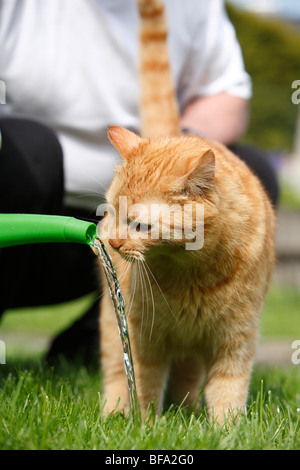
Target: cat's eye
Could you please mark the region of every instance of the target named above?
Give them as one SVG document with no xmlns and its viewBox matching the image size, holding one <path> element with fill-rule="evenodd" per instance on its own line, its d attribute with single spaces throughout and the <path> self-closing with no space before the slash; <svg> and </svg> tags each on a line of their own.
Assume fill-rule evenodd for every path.
<svg viewBox="0 0 300 470">
<path fill-rule="evenodd" d="M 130 228 L 135 231 L 137 232 L 141 232 L 145 233 L 151 230 L 151 224 L 146 224 L 130 220 L 129 218 L 128 221 L 128 225 L 130 225 Z"/>
<path fill-rule="evenodd" d="M 136 231 L 141 232 L 149 232 L 147 231 L 151 230 L 151 225 L 149 224 L 138 223 L 136 227 Z"/>
</svg>

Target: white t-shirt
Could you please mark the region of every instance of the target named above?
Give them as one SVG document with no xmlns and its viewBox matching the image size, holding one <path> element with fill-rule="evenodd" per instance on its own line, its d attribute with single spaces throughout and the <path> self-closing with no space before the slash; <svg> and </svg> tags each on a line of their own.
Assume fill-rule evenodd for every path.
<svg viewBox="0 0 300 470">
<path fill-rule="evenodd" d="M 98 205 L 113 176 L 113 168 L 120 158 L 107 139 L 107 125 L 121 125 L 139 132 L 138 101 L 138 13 L 135 0 L 0 0 L 0 79 L 6 83 L 6 104 L 0 106 L 0 113 L 36 119 L 48 125 L 57 132 L 64 151 L 66 205 L 93 210 Z M 251 81 L 245 70 L 239 45 L 233 28 L 227 17 L 222 0 L 165 0 L 168 16 L 170 57 L 181 109 L 193 98 L 225 91 L 233 95 L 248 99 L 251 94 Z"/>
</svg>

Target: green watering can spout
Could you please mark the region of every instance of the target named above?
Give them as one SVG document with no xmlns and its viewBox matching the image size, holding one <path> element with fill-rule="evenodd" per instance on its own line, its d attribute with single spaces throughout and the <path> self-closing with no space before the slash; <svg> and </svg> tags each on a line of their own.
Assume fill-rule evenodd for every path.
<svg viewBox="0 0 300 470">
<path fill-rule="evenodd" d="M 97 226 L 93 223 L 84 221 L 71 217 L 25 214 L 0 214 L 0 248 L 4 248 L 14 246 L 41 243 L 73 243 L 93 245 L 97 236 Z"/>
</svg>

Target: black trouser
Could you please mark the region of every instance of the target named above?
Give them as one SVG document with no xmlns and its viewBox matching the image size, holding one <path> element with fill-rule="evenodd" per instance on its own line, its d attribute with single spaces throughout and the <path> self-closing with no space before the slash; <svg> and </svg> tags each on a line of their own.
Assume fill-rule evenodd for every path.
<svg viewBox="0 0 300 470">
<path fill-rule="evenodd" d="M 62 149 L 54 133 L 46 127 L 33 121 L 18 119 L 0 118 L 0 128 L 2 135 L 2 148 L 0 152 L 0 213 L 28 213 L 60 215 L 89 216 L 89 214 L 82 214 L 64 210 L 62 205 L 64 192 L 63 165 Z M 96 268 L 95 256 L 88 246 L 67 244 L 54 244 L 13 247 L 0 250 L 0 315 L 5 309 L 28 306 L 47 305 L 70 300 L 84 295 L 97 289 Z"/>
<path fill-rule="evenodd" d="M 238 144 L 230 146 L 230 149 L 244 161 L 258 177 L 262 183 L 266 191 L 267 192 L 274 207 L 276 207 L 278 203 L 279 193 L 279 186 L 277 177 L 275 172 L 267 156 L 261 150 L 249 145 L 241 145 Z"/>
<path fill-rule="evenodd" d="M 43 125 L 29 120 L 8 118 L 0 118 L 0 129 L 2 133 L 2 148 L 0 152 L 0 213 L 29 213 L 61 215 L 70 215 L 89 219 L 92 215 L 67 211 L 63 206 L 64 187 L 63 182 L 63 159 L 62 150 L 57 138 L 53 132 Z M 6 309 L 29 306 L 48 305 L 74 299 L 93 291 L 99 289 L 95 256 L 88 246 L 66 244 L 47 244 L 8 248 L 0 250 L 0 316 Z M 275 206 L 278 198 L 278 187 L 276 177 L 266 158 L 257 150 L 250 147 L 235 146 L 231 149 L 244 160 L 261 179 Z M 97 308 L 94 308 L 92 315 L 97 315 Z"/>
</svg>

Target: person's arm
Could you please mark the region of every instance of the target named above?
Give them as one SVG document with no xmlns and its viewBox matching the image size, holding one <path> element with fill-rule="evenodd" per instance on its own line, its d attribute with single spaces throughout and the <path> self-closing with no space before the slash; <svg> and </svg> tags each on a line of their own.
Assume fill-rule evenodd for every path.
<svg viewBox="0 0 300 470">
<path fill-rule="evenodd" d="M 189 103 L 183 111 L 181 121 L 181 128 L 198 131 L 209 139 L 217 140 L 226 145 L 234 144 L 245 132 L 248 124 L 249 116 L 249 107 L 248 100 L 237 97 L 224 92 L 216 95 L 212 95 L 198 98 Z"/>
</svg>

